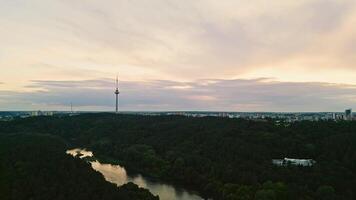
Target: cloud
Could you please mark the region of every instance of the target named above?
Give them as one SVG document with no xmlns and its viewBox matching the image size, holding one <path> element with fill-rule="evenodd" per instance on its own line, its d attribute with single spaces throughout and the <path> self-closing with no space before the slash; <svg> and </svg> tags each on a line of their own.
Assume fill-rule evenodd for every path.
<svg viewBox="0 0 356 200">
<path fill-rule="evenodd" d="M 310 82 L 301 83 L 293 82 L 279 82 L 272 79 L 264 78 L 258 79 L 236 79 L 232 80 L 216 79 L 205 79 L 193 82 L 181 82 L 161 80 L 138 82 L 124 81 L 120 82 L 120 106 L 122 110 L 132 110 L 136 111 L 145 110 L 157 111 L 178 110 L 203 110 L 228 111 L 340 111 L 347 107 L 352 107 L 356 102 L 356 85 L 350 85 Z M 108 79 L 101 79 L 97 80 L 75 81 L 35 81 L 29 86 L 37 91 L 27 93 L 5 92 L 0 92 L 3 102 L 0 102 L 5 108 L 15 104 L 12 100 L 16 100 L 16 104 L 24 105 L 24 109 L 53 109 L 58 110 L 68 109 L 71 101 L 77 110 L 104 110 L 109 111 L 113 109 L 114 101 L 114 80 Z"/>
<path fill-rule="evenodd" d="M 169 79 L 180 81 L 189 81 L 207 78 L 220 78 L 224 79 L 266 76 L 276 77 L 280 80 L 284 80 L 284 70 L 299 70 L 294 81 L 311 81 L 349 83 L 355 84 L 351 77 L 346 79 L 339 78 L 350 73 L 355 74 L 355 37 L 354 31 L 356 3 L 352 0 L 308 0 L 292 1 L 278 0 L 272 1 L 258 0 L 254 1 L 244 0 L 239 1 L 227 0 L 223 2 L 212 0 L 183 1 L 177 0 L 139 0 L 125 1 L 121 0 L 87 1 L 54 0 L 49 3 L 38 0 L 29 2 L 23 1 L 4 0 L 0 9 L 0 24 L 3 28 L 0 34 L 0 41 L 4 50 L 0 52 L 0 67 L 8 68 L 3 75 L 7 83 L 16 78 L 27 80 L 49 78 L 65 80 L 69 78 L 80 79 L 108 77 L 119 72 L 127 80 Z M 313 78 L 306 77 L 305 73 L 311 73 Z M 318 76 L 327 69 L 327 75 Z M 18 75 L 17 71 L 24 71 L 23 75 Z M 339 74 L 336 81 L 333 74 Z"/>
<path fill-rule="evenodd" d="M 336 111 L 355 105 L 356 43 L 356 2 L 352 0 L 302 0 L 296 1 L 276 0 L 272 1 L 260 0 L 221 1 L 211 0 L 184 1 L 178 0 L 107 0 L 103 1 L 85 0 L 54 0 L 50 2 L 39 0 L 28 1 L 18 0 L 2 0 L 0 10 L 0 42 L 2 47 L 0 51 L 0 108 L 5 109 L 45 109 L 64 110 L 69 108 L 71 101 L 78 110 L 112 110 L 114 102 L 113 80 L 104 77 L 113 77 L 118 73 L 123 79 L 120 83 L 120 105 L 123 110 L 215 110 L 238 111 Z M 257 77 L 276 77 L 271 79 Z"/>
</svg>

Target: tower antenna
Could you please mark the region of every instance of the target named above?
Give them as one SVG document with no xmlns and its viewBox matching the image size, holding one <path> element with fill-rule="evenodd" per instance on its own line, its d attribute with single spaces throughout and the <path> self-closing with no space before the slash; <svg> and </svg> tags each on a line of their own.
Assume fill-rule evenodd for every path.
<svg viewBox="0 0 356 200">
<path fill-rule="evenodd" d="M 119 102 L 118 103 L 119 99 L 119 93 L 120 95 L 118 84 L 118 76 L 116 76 L 116 89 L 114 93 L 116 97 L 116 108 L 115 112 L 118 113 L 119 111 L 119 104 L 118 106 Z"/>
</svg>

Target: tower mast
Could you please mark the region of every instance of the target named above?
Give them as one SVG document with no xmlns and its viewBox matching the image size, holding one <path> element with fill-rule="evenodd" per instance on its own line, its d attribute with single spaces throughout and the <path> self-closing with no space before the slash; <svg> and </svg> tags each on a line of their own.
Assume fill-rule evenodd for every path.
<svg viewBox="0 0 356 200">
<path fill-rule="evenodd" d="M 116 110 L 115 110 L 117 114 L 119 110 L 119 104 L 118 106 L 119 101 L 118 103 L 119 98 L 118 100 L 119 95 L 120 91 L 119 93 L 118 82 L 118 75 L 116 78 L 116 88 L 115 92 L 116 98 Z"/>
</svg>

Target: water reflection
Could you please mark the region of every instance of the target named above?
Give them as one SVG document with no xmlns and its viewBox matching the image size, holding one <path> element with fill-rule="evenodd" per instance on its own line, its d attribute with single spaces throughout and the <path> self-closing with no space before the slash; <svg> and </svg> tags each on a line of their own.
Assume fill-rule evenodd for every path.
<svg viewBox="0 0 356 200">
<path fill-rule="evenodd" d="M 73 156 L 75 156 L 79 155 L 80 158 L 91 157 L 93 157 L 93 153 L 90 151 L 85 150 L 87 149 L 83 149 L 75 148 L 77 149 L 67 150 L 66 153 L 69 154 Z"/>
<path fill-rule="evenodd" d="M 180 188 L 175 187 L 171 185 L 151 181 L 148 179 L 140 175 L 134 176 L 129 176 L 124 168 L 118 165 L 103 164 L 98 161 L 92 161 L 91 164 L 93 168 L 103 174 L 106 180 L 113 183 L 117 184 L 119 186 L 129 182 L 133 182 L 141 187 L 149 189 L 151 193 L 155 195 L 159 195 L 161 200 L 202 200 L 202 198 L 197 195 Z M 93 153 L 84 149 L 73 149 L 66 152 L 76 157 L 79 153 L 80 158 L 88 157 L 92 157 Z"/>
</svg>

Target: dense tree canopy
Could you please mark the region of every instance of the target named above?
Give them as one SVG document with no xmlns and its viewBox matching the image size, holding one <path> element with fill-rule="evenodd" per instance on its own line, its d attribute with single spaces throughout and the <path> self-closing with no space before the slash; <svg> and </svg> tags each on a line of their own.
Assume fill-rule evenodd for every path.
<svg viewBox="0 0 356 200">
<path fill-rule="evenodd" d="M 96 200 L 100 199 L 107 200 L 158 200 L 158 198 L 153 196 L 147 190 L 141 189 L 131 183 L 125 185 L 119 188 L 115 185 L 105 181 L 102 175 L 92 169 L 90 165 L 84 161 L 65 154 L 66 147 L 64 141 L 54 136 L 31 134 L 32 135 L 14 134 L 6 135 L 0 134 L 0 200 Z"/>
<path fill-rule="evenodd" d="M 286 125 L 278 126 L 272 121 L 262 122 L 247 120 L 209 117 L 203 118 L 193 118 L 178 116 L 149 116 L 98 114 L 86 114 L 72 117 L 40 117 L 24 119 L 0 123 L 0 132 L 33 132 L 57 135 L 76 147 L 85 147 L 93 150 L 100 159 L 107 162 L 118 162 L 126 167 L 131 172 L 139 172 L 151 177 L 170 181 L 201 192 L 203 196 L 229 200 L 240 199 L 275 199 L 326 199 L 356 199 L 354 185 L 356 185 L 356 122 L 335 122 L 331 121 L 311 122 L 304 121 Z M 312 167 L 289 166 L 283 167 L 274 166 L 270 160 L 284 157 L 299 158 L 308 158 L 316 160 L 316 164 Z"/>
</svg>

